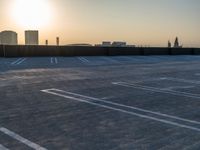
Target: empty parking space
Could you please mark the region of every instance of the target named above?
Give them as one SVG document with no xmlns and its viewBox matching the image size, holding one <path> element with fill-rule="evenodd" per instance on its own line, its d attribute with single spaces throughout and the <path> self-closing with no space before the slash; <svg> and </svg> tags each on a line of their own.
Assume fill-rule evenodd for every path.
<svg viewBox="0 0 200 150">
<path fill-rule="evenodd" d="M 110 150 L 151 149 L 199 149 L 200 145 L 200 109 L 200 94 L 199 89 L 200 85 L 199 66 L 200 57 L 194 56 L 130 56 L 96 57 L 80 56 L 82 57 L 52 57 L 30 58 L 14 58 L 0 59 L 0 149 L 5 150 L 12 150 L 17 149 L 24 150 L 28 149 L 53 150 L 88 150 L 101 149 Z"/>
<path fill-rule="evenodd" d="M 42 90 L 42 92 L 62 97 L 69 100 L 73 100 L 78 101 L 82 103 L 86 103 L 92 105 L 104 108 L 110 110 L 118 111 L 119 112 L 128 114 L 142 118 L 143 118 L 160 122 L 166 124 L 172 125 L 200 132 L 200 129 L 193 127 L 196 125 L 200 125 L 200 122 L 179 117 L 165 114 L 148 110 L 140 108 L 122 104 L 123 103 L 118 103 L 104 100 L 97 98 L 83 95 L 76 93 L 66 91 L 58 89 L 44 89 L 46 90 Z M 192 126 L 187 125 L 188 123 L 191 124 L 195 125 L 193 126 L 191 125 Z M 175 121 L 170 121 L 167 119 L 172 119 Z M 185 122 L 183 123 L 179 123 L 179 121 L 181 122 Z M 155 117 L 151 116 L 154 115 Z"/>
</svg>

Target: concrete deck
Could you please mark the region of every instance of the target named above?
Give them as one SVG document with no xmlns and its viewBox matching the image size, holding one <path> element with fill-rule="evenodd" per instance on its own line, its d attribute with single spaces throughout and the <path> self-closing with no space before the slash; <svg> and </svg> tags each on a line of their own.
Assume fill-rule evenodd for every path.
<svg viewBox="0 0 200 150">
<path fill-rule="evenodd" d="M 27 150 L 31 149 L 52 150 L 132 150 L 136 149 L 143 150 L 163 150 L 176 149 L 199 150 L 200 144 L 200 56 L 191 56 L 128 56 L 106 57 L 62 57 L 28 58 L 0 58 L 0 149 L 5 150 Z"/>
</svg>

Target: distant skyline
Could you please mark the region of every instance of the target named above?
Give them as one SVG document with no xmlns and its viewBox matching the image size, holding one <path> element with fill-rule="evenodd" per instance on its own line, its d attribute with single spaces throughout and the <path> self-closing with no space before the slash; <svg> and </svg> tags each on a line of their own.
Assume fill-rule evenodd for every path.
<svg viewBox="0 0 200 150">
<path fill-rule="evenodd" d="M 121 0 L 0 0 L 0 31 L 7 30 L 12 30 L 18 33 L 19 44 L 24 44 L 24 30 L 39 30 L 40 44 L 45 44 L 45 40 L 48 39 L 49 44 L 56 44 L 56 37 L 60 37 L 60 45 L 75 43 L 86 43 L 97 44 L 103 41 L 125 41 L 129 44 L 159 46 L 167 46 L 168 39 L 173 43 L 177 35 L 180 42 L 185 47 L 200 47 L 200 21 L 199 17 L 200 11 L 200 0 Z"/>
</svg>

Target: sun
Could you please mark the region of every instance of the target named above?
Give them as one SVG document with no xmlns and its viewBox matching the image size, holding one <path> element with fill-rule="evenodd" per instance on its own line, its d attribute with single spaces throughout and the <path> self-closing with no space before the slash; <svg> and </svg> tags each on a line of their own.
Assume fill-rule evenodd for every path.
<svg viewBox="0 0 200 150">
<path fill-rule="evenodd" d="M 52 16 L 50 5 L 48 0 L 14 0 L 13 2 L 12 15 L 13 19 L 21 26 L 25 28 L 38 28 L 46 26 L 49 24 Z"/>
</svg>

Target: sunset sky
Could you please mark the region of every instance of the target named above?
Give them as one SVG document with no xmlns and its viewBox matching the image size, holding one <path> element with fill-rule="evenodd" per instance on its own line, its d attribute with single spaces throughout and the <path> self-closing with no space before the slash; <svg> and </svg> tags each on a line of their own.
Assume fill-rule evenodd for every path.
<svg viewBox="0 0 200 150">
<path fill-rule="evenodd" d="M 7 30 L 13 30 L 17 32 L 20 44 L 24 44 L 24 30 L 38 29 L 40 33 L 40 44 L 45 44 L 45 39 L 49 39 L 49 44 L 55 44 L 56 36 L 60 36 L 61 44 L 82 43 L 89 43 L 93 44 L 97 43 L 101 43 L 101 41 L 126 41 L 130 44 L 157 46 L 166 46 L 168 40 L 174 41 L 175 37 L 178 36 L 181 44 L 184 46 L 200 47 L 200 21 L 199 17 L 200 13 L 200 0 L 0 0 L 0 31 Z"/>
</svg>

